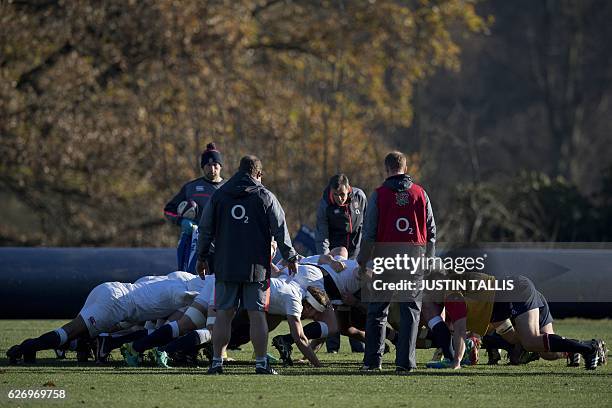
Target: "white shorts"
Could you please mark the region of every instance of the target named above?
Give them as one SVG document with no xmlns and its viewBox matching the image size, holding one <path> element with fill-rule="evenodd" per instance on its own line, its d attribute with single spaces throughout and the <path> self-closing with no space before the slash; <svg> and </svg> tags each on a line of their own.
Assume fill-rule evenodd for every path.
<svg viewBox="0 0 612 408">
<path fill-rule="evenodd" d="M 109 282 L 98 285 L 91 291 L 86 300 L 84 305 L 79 314 L 83 319 L 87 327 L 91 337 L 97 336 L 99 333 L 108 332 L 113 326 L 126 318 L 126 314 L 121 304 L 120 298 L 126 294 L 127 290 L 124 285 L 118 282 Z"/>
</svg>

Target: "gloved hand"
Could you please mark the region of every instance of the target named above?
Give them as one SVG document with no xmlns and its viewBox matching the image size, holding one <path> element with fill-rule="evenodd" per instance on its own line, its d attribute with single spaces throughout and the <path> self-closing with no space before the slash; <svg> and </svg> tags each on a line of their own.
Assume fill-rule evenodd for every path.
<svg viewBox="0 0 612 408">
<path fill-rule="evenodd" d="M 184 233 L 190 235 L 193 233 L 194 226 L 198 225 L 193 221 L 189 219 L 185 218 L 184 217 L 181 221 L 181 227 L 182 233 Z"/>
</svg>

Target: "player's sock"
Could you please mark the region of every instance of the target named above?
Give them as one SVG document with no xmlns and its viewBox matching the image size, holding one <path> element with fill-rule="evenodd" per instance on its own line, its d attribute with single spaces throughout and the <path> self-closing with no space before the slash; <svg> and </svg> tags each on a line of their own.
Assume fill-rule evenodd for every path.
<svg viewBox="0 0 612 408">
<path fill-rule="evenodd" d="M 76 347 L 77 339 L 73 339 L 75 340 L 65 342 L 56 348 L 56 350 L 71 351 L 75 351 L 76 349 Z"/>
<path fill-rule="evenodd" d="M 77 339 L 74 339 L 65 345 L 65 348 L 67 345 L 67 348 L 65 349 L 72 351 L 76 351 L 77 347 Z"/>
<path fill-rule="evenodd" d="M 107 345 L 109 351 L 117 348 L 126 343 L 129 343 L 148 335 L 148 329 L 143 329 L 141 330 L 137 330 L 133 332 L 124 335 L 118 336 L 114 336 L 112 335 L 108 337 L 108 347 Z"/>
<path fill-rule="evenodd" d="M 196 351 L 198 346 L 206 343 L 210 341 L 212 337 L 210 331 L 206 329 L 201 329 L 190 332 L 185 335 L 178 338 L 172 341 L 161 349 L 169 353 L 174 353 L 179 351 L 186 352 L 191 352 Z"/>
<path fill-rule="evenodd" d="M 48 332 L 35 339 L 27 339 L 20 345 L 25 355 L 26 354 L 31 353 L 42 350 L 59 348 L 63 344 L 67 342 L 68 336 L 64 329 L 60 328 L 53 331 Z"/>
<path fill-rule="evenodd" d="M 267 357 L 256 357 L 256 367 L 266 368 L 267 366 Z"/>
<path fill-rule="evenodd" d="M 437 347 L 441 348 L 445 358 L 452 360 L 454 357 L 454 350 L 452 344 L 452 337 L 450 331 L 445 323 L 440 316 L 436 316 L 428 321 L 428 327 L 430 328 L 433 338 L 434 342 Z"/>
<path fill-rule="evenodd" d="M 303 329 L 306 336 L 310 340 L 322 338 L 326 338 L 329 334 L 329 330 L 327 324 L 323 322 L 319 321 L 315 321 L 309 323 L 305 325 Z"/>
<path fill-rule="evenodd" d="M 178 322 L 174 321 L 162 326 L 149 335 L 141 338 L 133 342 L 133 349 L 138 352 L 143 352 L 148 349 L 158 346 L 164 345 L 170 342 L 174 338 L 179 336 Z"/>
<path fill-rule="evenodd" d="M 216 367 L 223 366 L 223 357 L 214 357 L 213 356 L 212 367 Z"/>
<path fill-rule="evenodd" d="M 487 349 L 502 349 L 511 352 L 515 346 L 504 339 L 503 337 L 496 333 L 494 334 L 485 335 L 482 339 L 483 346 Z"/>
<path fill-rule="evenodd" d="M 583 354 L 591 352 L 593 348 L 589 342 L 587 343 L 572 339 L 568 339 L 558 335 L 554 334 L 544 334 L 543 337 L 545 351 L 558 352 L 574 352 Z"/>
<path fill-rule="evenodd" d="M 166 345 L 161 348 L 168 353 L 183 352 L 187 353 L 195 351 L 199 343 L 199 338 L 198 334 L 194 331 L 193 331 L 172 341 Z"/>
<path fill-rule="evenodd" d="M 327 337 L 329 330 L 327 325 L 323 322 L 314 321 L 307 324 L 303 327 L 303 331 L 306 337 L 310 340 L 316 339 L 323 338 Z M 295 343 L 291 334 L 287 334 L 282 336 L 284 341 L 289 344 Z"/>
<path fill-rule="evenodd" d="M 285 334 L 287 335 L 282 335 L 283 340 L 288 344 L 293 344 L 294 342 L 293 338 L 291 334 Z"/>
</svg>

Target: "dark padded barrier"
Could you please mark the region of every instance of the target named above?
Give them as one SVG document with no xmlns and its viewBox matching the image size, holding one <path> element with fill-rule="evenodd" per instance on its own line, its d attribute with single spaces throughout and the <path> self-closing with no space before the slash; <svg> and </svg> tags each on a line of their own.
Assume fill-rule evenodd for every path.
<svg viewBox="0 0 612 408">
<path fill-rule="evenodd" d="M 144 275 L 164 275 L 176 270 L 176 249 L 162 248 L 18 248 L 0 248 L 0 319 L 57 318 L 72 318 L 78 313 L 90 291 L 98 284 L 110 281 L 133 282 Z"/>
<path fill-rule="evenodd" d="M 132 282 L 145 275 L 164 275 L 176 269 L 176 250 L 171 248 L 23 248 L 0 247 L 0 319 L 18 319 L 71 318 L 77 314 L 91 289 L 103 282 L 113 281 Z M 578 303 L 561 298 L 557 301 L 551 300 L 550 305 L 553 316 L 557 318 L 567 317 L 612 318 L 612 302 L 608 302 L 606 296 L 612 296 L 609 286 L 612 281 L 612 251 L 575 251 L 558 249 L 550 250 L 524 251 L 513 249 L 487 251 L 491 257 L 491 263 L 498 263 L 503 267 L 495 274 L 517 270 L 531 277 L 538 288 L 546 294 L 550 282 L 555 282 L 577 295 Z M 599 292 L 598 302 L 589 302 L 589 294 Z M 553 275 L 562 279 L 548 279 Z M 583 262 L 588 259 L 588 265 Z"/>
</svg>

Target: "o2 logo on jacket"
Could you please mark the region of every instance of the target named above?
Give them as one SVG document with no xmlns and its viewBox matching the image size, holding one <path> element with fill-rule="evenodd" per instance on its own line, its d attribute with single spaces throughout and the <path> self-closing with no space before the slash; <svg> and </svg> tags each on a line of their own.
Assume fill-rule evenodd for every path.
<svg viewBox="0 0 612 408">
<path fill-rule="evenodd" d="M 397 230 L 401 232 L 408 232 L 408 234 L 413 234 L 413 230 L 410 226 L 409 220 L 407 218 L 401 217 L 396 220 L 396 224 L 395 225 Z"/>
<path fill-rule="evenodd" d="M 239 205 L 234 205 L 231 210 L 231 214 L 233 218 L 240 221 L 241 219 L 244 224 L 248 224 L 249 220 L 249 218 L 246 214 L 246 210 L 244 206 L 237 204 Z"/>
</svg>

